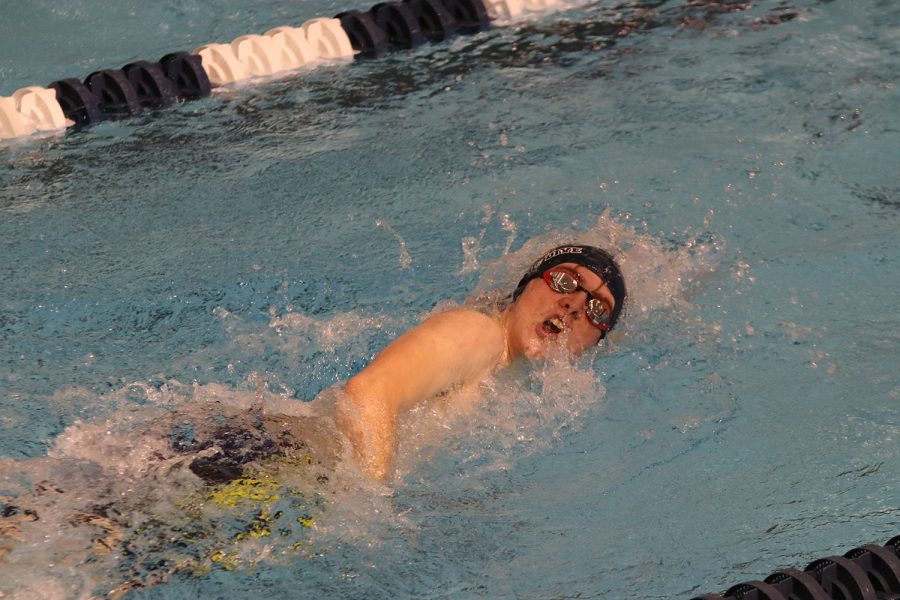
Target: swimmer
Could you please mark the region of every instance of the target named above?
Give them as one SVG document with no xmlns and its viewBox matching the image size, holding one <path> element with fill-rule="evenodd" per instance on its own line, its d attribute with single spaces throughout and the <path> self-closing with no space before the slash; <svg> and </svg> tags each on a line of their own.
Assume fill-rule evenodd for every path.
<svg viewBox="0 0 900 600">
<path fill-rule="evenodd" d="M 348 381 L 337 401 L 338 426 L 351 443 L 355 459 L 366 474 L 374 479 L 386 479 L 390 473 L 396 438 L 398 416 L 421 402 L 452 390 L 472 391 L 488 376 L 520 358 L 539 360 L 555 349 L 574 357 L 600 342 L 615 325 L 625 302 L 626 290 L 621 271 L 609 253 L 596 247 L 573 244 L 557 247 L 543 254 L 525 274 L 507 302 L 485 313 L 473 310 L 452 310 L 431 317 L 393 341 L 364 369 Z"/>
<path fill-rule="evenodd" d="M 399 415 L 420 403 L 440 395 L 451 410 L 461 410 L 468 391 L 476 391 L 483 379 L 520 358 L 536 360 L 560 353 L 574 357 L 600 342 L 615 325 L 625 303 L 625 285 L 619 268 L 608 253 L 590 246 L 568 245 L 551 249 L 534 263 L 505 302 L 480 310 L 457 309 L 434 315 L 392 342 L 364 369 L 340 388 L 323 395 L 320 402 L 285 406 L 259 382 L 253 395 L 206 385 L 200 398 L 175 410 L 148 408 L 146 427 L 130 439 L 109 438 L 112 455 L 127 457 L 134 451 L 142 457 L 143 468 L 122 482 L 100 462 L 75 454 L 57 468 L 54 458 L 36 459 L 26 470 L 17 462 L 0 463 L 0 481 L 14 482 L 8 474 L 27 470 L 48 475 L 54 479 L 12 486 L 13 495 L 0 498 L 0 596 L 4 591 L 4 567 L 19 568 L 30 559 L 29 548 L 43 548 L 34 558 L 43 564 L 50 560 L 65 568 L 82 564 L 85 589 L 108 589 L 108 598 L 118 598 L 132 590 L 166 582 L 175 572 L 202 574 L 214 568 L 235 569 L 252 566 L 269 552 L 315 555 L 319 550 L 311 535 L 335 490 L 329 482 L 344 454 L 344 439 L 366 476 L 383 480 L 391 474 Z M 107 429 L 106 423 L 81 423 L 76 429 L 81 436 Z M 59 546 L 40 546 L 57 537 Z"/>
</svg>

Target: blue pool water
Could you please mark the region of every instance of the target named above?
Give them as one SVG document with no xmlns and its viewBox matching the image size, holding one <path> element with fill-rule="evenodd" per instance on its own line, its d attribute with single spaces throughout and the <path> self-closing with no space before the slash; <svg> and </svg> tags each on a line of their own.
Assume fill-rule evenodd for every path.
<svg viewBox="0 0 900 600">
<path fill-rule="evenodd" d="M 900 124 L 897 79 L 899 6 L 890 0 L 684 2 L 602 2 L 406 53 L 216 93 L 210 99 L 0 151 L 0 497 L 42 516 L 0 534 L 0 591 L 16 598 L 87 598 L 139 577 L 148 585 L 128 598 L 685 598 L 898 534 L 900 527 L 900 298 Z M 439 307 L 510 286 L 539 250 L 571 235 L 621 252 L 631 295 L 622 332 L 575 365 L 519 366 L 494 378 L 471 413 L 454 416 L 425 407 L 404 420 L 396 476 L 385 488 L 360 481 L 345 464 L 322 466 L 327 485 L 284 470 L 295 496 L 280 488 L 272 535 L 235 537 L 236 528 L 266 507 L 216 504 L 178 475 L 171 443 L 189 427 L 244 411 L 322 416 L 312 398 L 361 369 L 390 339 Z M 83 0 L 6 5 L 0 18 L 0 94 L 129 62 L 361 6 L 323 2 L 98 2 Z"/>
</svg>

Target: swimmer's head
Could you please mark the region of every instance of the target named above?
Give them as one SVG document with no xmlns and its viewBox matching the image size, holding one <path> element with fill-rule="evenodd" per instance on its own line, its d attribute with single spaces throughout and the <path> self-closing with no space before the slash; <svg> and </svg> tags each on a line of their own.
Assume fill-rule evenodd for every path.
<svg viewBox="0 0 900 600">
<path fill-rule="evenodd" d="M 583 245 L 571 244 L 557 247 L 548 251 L 535 261 L 520 281 L 513 294 L 513 301 L 517 300 L 531 280 L 542 277 L 544 273 L 552 267 L 566 263 L 573 263 L 584 267 L 592 272 L 600 278 L 614 298 L 615 302 L 608 321 L 608 328 L 601 334 L 600 339 L 604 338 L 606 333 L 614 327 L 622 310 L 626 297 L 626 287 L 621 271 L 611 255 L 606 251 L 596 247 Z"/>
</svg>

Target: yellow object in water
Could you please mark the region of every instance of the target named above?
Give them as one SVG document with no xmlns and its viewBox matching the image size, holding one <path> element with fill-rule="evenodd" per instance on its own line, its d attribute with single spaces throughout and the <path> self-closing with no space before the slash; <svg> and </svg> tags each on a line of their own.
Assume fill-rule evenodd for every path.
<svg viewBox="0 0 900 600">
<path fill-rule="evenodd" d="M 229 554 L 220 550 L 213 553 L 210 557 L 212 562 L 229 571 L 238 569 L 241 565 L 241 559 L 235 554 Z"/>
<path fill-rule="evenodd" d="M 235 508 L 240 504 L 247 501 L 254 502 L 276 502 L 280 497 L 276 492 L 280 485 L 274 481 L 265 479 L 245 478 L 239 478 L 212 492 L 209 497 L 209 501 L 218 505 Z"/>
</svg>

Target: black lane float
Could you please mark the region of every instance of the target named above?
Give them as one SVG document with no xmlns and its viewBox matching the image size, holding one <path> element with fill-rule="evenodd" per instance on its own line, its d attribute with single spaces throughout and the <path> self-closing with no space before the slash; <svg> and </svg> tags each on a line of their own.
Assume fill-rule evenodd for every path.
<svg viewBox="0 0 900 600">
<path fill-rule="evenodd" d="M 777 571 L 761 581 L 748 581 L 734 585 L 721 595 L 713 593 L 696 596 L 692 600 L 900 600 L 900 534 L 881 546 L 870 544 L 852 549 L 843 556 L 833 556 L 817 560 L 811 563 L 802 571 L 790 568 Z"/>
</svg>

